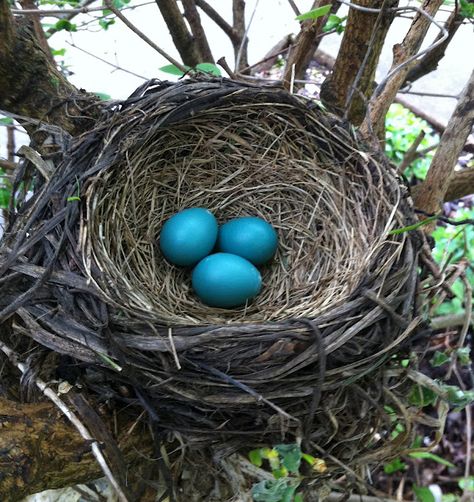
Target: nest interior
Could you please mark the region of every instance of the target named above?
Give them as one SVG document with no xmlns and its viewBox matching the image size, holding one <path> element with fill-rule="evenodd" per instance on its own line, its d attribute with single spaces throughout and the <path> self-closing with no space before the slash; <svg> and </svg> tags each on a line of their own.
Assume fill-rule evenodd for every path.
<svg viewBox="0 0 474 502">
<path fill-rule="evenodd" d="M 388 162 L 370 153 L 345 124 L 310 101 L 273 87 L 263 87 L 222 79 L 202 79 L 171 83 L 148 82 L 128 99 L 111 107 L 94 129 L 73 141 L 49 182 L 36 182 L 35 194 L 14 213 L 0 248 L 0 279 L 3 284 L 0 319 L 10 342 L 16 345 L 27 338 L 39 355 L 45 349 L 71 357 L 83 370 L 81 378 L 92 391 L 118 396 L 118 385 L 129 385 L 132 397 L 126 404 L 146 405 L 163 430 L 182 433 L 190 443 L 215 442 L 251 446 L 304 438 L 345 464 L 391 456 L 409 440 L 410 427 L 393 442 L 387 407 L 408 421 L 404 398 L 406 388 L 400 378 L 390 378 L 385 371 L 414 331 L 414 301 L 417 278 L 418 239 L 416 233 L 389 234 L 414 220 L 406 189 Z M 171 214 L 188 207 L 207 207 L 223 222 L 235 216 L 258 215 L 275 225 L 280 241 L 276 259 L 262 269 L 263 293 L 243 308 L 226 310 L 206 307 L 192 293 L 188 271 L 169 265 L 161 256 L 157 243 L 161 226 Z"/>
</svg>

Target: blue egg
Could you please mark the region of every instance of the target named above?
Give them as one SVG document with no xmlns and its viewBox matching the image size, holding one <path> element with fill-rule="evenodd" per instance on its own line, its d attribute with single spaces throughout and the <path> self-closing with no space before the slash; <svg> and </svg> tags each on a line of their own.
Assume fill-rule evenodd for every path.
<svg viewBox="0 0 474 502">
<path fill-rule="evenodd" d="M 192 273 L 192 285 L 199 298 L 205 303 L 210 306 L 224 308 L 229 308 L 241 306 L 260 292 L 262 282 L 260 273 L 254 265 L 240 256 L 226 253 L 216 253 L 205 258 L 195 267 Z"/>
<path fill-rule="evenodd" d="M 236 254 L 248 260 L 257 266 L 266 263 L 273 257 L 277 250 L 278 240 L 277 234 L 273 227 L 263 219 L 256 217 L 241 217 L 230 221 L 221 226 L 218 237 L 218 249 L 223 252 Z"/>
<path fill-rule="evenodd" d="M 191 266 L 195 264 L 210 253 L 214 247 L 216 242 L 218 231 L 218 226 L 217 221 L 213 214 L 208 210 L 203 208 L 190 208 L 178 212 L 165 222 L 161 231 L 160 238 L 160 247 L 163 254 L 168 261 L 176 265 L 183 266 Z"/>
</svg>

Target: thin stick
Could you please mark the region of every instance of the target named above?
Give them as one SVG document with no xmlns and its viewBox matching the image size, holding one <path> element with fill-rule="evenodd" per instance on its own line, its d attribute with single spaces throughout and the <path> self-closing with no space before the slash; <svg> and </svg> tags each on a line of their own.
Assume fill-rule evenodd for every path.
<svg viewBox="0 0 474 502">
<path fill-rule="evenodd" d="M 238 70 L 243 49 L 247 39 L 248 33 L 250 29 L 252 23 L 258 6 L 260 0 L 257 0 L 256 2 L 253 10 L 248 24 L 242 37 L 242 38 L 236 58 L 236 60 L 235 69 Z"/>
<path fill-rule="evenodd" d="M 60 410 L 76 428 L 79 433 L 90 445 L 93 454 L 106 477 L 116 491 L 120 502 L 130 502 L 123 492 L 120 486 L 114 477 L 101 450 L 99 443 L 95 440 L 84 425 L 79 419 L 58 396 L 51 388 L 49 388 L 47 383 L 36 377 L 34 380 L 36 385 L 46 397 L 48 397 Z M 28 371 L 25 364 L 19 361 L 19 355 L 1 341 L 0 342 L 0 349 L 17 368 L 24 374 Z"/>
<path fill-rule="evenodd" d="M 66 15 L 73 14 L 84 14 L 94 12 L 100 12 L 104 10 L 104 6 L 98 7 L 90 7 L 84 6 L 84 7 L 72 9 L 48 9 L 50 10 L 42 9 L 11 9 L 11 12 L 16 15 L 31 15 L 45 17 L 54 17 L 58 16 L 62 17 Z M 147 2 L 133 6 L 124 7 L 122 10 L 131 9 L 136 9 L 136 8 L 148 5 L 155 4 L 155 2 Z"/>
<path fill-rule="evenodd" d="M 417 150 L 421 142 L 425 136 L 425 131 L 422 129 L 412 144 L 406 152 L 403 158 L 401 163 L 398 167 L 398 171 L 402 173 L 414 160 L 418 158 Z"/>
<path fill-rule="evenodd" d="M 189 72 L 183 65 L 168 54 L 158 46 L 146 35 L 142 32 L 132 23 L 112 4 L 111 0 L 105 0 L 105 4 L 107 8 L 113 12 L 125 25 L 138 36 L 162 56 L 184 73 Z"/>
<path fill-rule="evenodd" d="M 150 79 L 146 77 L 124 68 L 108 61 L 82 48 L 73 43 L 66 41 L 67 44 L 76 49 L 102 62 L 116 69 L 117 70 L 130 74 L 138 78 L 142 79 L 146 81 Z"/>
</svg>

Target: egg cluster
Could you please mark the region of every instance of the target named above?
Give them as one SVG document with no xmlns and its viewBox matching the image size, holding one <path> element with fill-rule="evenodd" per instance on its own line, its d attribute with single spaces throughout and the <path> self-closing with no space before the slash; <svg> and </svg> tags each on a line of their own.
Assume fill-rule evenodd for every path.
<svg viewBox="0 0 474 502">
<path fill-rule="evenodd" d="M 164 223 L 160 236 L 160 248 L 167 261 L 179 266 L 194 267 L 192 273 L 192 286 L 198 297 L 209 306 L 223 308 L 231 308 L 243 305 L 259 293 L 262 285 L 261 275 L 256 266 L 265 264 L 274 256 L 278 243 L 277 234 L 273 227 L 263 219 L 256 217 L 242 217 L 231 220 L 219 227 L 216 219 L 210 211 L 204 208 L 190 208 L 178 212 Z"/>
</svg>

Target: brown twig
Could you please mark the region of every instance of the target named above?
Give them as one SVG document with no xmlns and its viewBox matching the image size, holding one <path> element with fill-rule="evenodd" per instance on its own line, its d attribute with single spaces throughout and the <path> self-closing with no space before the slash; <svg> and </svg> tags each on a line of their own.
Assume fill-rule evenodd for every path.
<svg viewBox="0 0 474 502">
<path fill-rule="evenodd" d="M 422 129 L 412 144 L 406 152 L 402 160 L 402 161 L 398 167 L 399 172 L 403 173 L 406 168 L 419 156 L 417 150 L 420 144 L 425 136 L 425 131 Z"/>
<path fill-rule="evenodd" d="M 238 36 L 233 27 L 211 6 L 204 0 L 195 0 L 197 6 L 213 21 L 218 25 L 221 29 L 230 39 L 233 44 L 237 40 Z"/>
<path fill-rule="evenodd" d="M 105 0 L 105 4 L 109 10 L 111 10 L 126 26 L 140 38 L 144 41 L 157 52 L 184 73 L 188 70 L 180 63 L 158 46 L 146 35 L 141 31 L 122 14 L 113 4 L 111 0 Z"/>
<path fill-rule="evenodd" d="M 458 102 L 438 145 L 425 180 L 416 193 L 415 201 L 416 207 L 427 212 L 437 212 L 447 193 L 454 172 L 454 168 L 465 144 L 474 123 L 474 108 L 472 104 L 474 97 L 474 70 L 461 94 Z M 426 227 L 431 227 L 426 224 L 425 229 L 429 231 Z"/>
<path fill-rule="evenodd" d="M 203 28 L 195 0 L 182 0 L 182 4 L 184 9 L 184 15 L 188 22 L 191 29 L 195 44 L 196 44 L 203 62 L 214 63 L 214 58 L 212 54 L 206 34 Z"/>
<path fill-rule="evenodd" d="M 127 73 L 143 80 L 149 80 L 149 78 L 131 71 L 100 57 L 78 46 L 74 43 L 66 40 L 67 44 L 76 49 L 110 66 L 117 70 Z"/>
</svg>

